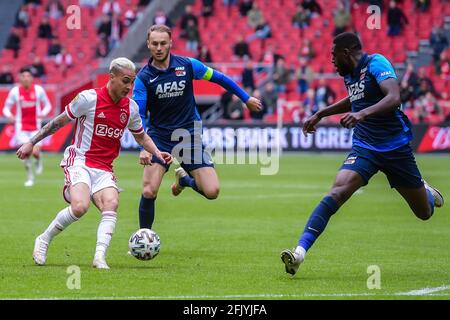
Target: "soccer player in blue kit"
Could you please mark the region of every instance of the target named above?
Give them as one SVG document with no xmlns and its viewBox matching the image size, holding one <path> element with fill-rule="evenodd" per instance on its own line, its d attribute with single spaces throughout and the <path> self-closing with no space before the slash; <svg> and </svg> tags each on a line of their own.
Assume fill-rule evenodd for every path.
<svg viewBox="0 0 450 320">
<path fill-rule="evenodd" d="M 295 248 L 291 251 L 287 249 L 281 252 L 281 259 L 285 266 L 285 271 L 294 276 L 304 259 L 305 254 L 324 230 L 331 216 L 361 187 L 367 184 L 371 177 L 379 171 L 383 172 L 387 177 L 391 187 L 396 189 L 407 202 L 413 212 L 419 219 L 426 220 L 433 215 L 434 207 L 441 207 L 445 201 L 439 191 L 429 185 L 423 180 L 417 167 L 413 153 L 409 143 L 412 138 L 411 125 L 408 119 L 401 109 L 399 86 L 395 72 L 390 62 L 380 54 L 369 55 L 363 52 L 361 42 L 356 34 L 348 32 L 336 36 L 333 41 L 332 60 L 340 76 L 344 77 L 349 96 L 332 105 L 320 110 L 305 121 L 303 128 L 303 134 L 314 133 L 321 119 L 328 116 L 350 112 L 341 118 L 341 126 L 348 128 L 354 128 L 352 152 L 348 155 L 336 177 L 332 188 L 313 211 Z"/>
<path fill-rule="evenodd" d="M 261 111 L 261 103 L 258 99 L 251 97 L 232 80 L 218 71 L 206 66 L 196 59 L 171 54 L 172 41 L 170 28 L 164 25 L 154 25 L 147 31 L 147 46 L 151 52 L 151 57 L 147 65 L 141 69 L 137 76 L 133 90 L 133 99 L 138 103 L 141 116 L 147 132 L 161 151 L 173 153 L 182 166 L 175 170 L 176 181 L 171 187 L 173 195 L 178 196 L 185 187 L 190 187 L 208 199 L 214 199 L 218 197 L 219 191 L 219 181 L 210 154 L 206 152 L 202 143 L 201 132 L 198 128 L 201 123 L 201 118 L 198 112 L 193 92 L 193 79 L 206 80 L 217 83 L 240 98 L 252 112 Z M 144 150 L 140 152 L 140 163 L 144 165 L 143 184 L 143 189 L 139 207 L 139 220 L 140 228 L 152 228 L 155 214 L 155 200 L 164 175 L 170 166 L 162 163 L 155 157 L 150 158 L 150 154 Z"/>
</svg>

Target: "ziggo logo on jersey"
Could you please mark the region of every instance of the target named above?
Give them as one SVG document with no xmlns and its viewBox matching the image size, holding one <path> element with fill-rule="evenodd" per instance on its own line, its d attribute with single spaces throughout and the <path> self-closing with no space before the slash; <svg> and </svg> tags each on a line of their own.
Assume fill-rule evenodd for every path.
<svg viewBox="0 0 450 320">
<path fill-rule="evenodd" d="M 122 129 L 107 127 L 109 126 L 102 124 L 97 124 L 95 128 L 95 134 L 99 136 L 106 136 L 112 138 L 121 138 L 124 132 L 124 130 Z"/>
</svg>

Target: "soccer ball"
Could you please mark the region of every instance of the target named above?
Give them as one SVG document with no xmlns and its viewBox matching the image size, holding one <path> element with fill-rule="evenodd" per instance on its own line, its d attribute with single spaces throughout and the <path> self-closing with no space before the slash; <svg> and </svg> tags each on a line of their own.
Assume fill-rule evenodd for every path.
<svg viewBox="0 0 450 320">
<path fill-rule="evenodd" d="M 159 254 L 161 244 L 159 235 L 157 233 L 150 229 L 143 228 L 138 230 L 132 234 L 129 240 L 129 250 L 131 254 L 135 257 L 140 260 L 149 260 L 154 258 Z"/>
</svg>

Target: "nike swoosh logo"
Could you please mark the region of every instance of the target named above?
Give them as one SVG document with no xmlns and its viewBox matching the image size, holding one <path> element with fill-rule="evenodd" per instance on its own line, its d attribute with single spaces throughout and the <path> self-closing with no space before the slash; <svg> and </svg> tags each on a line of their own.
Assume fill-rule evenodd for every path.
<svg viewBox="0 0 450 320">
<path fill-rule="evenodd" d="M 149 83 L 153 83 L 159 76 L 155 77 L 157 78 L 151 79 L 150 78 Z"/>
<path fill-rule="evenodd" d="M 314 230 L 313 231 L 317 232 L 319 231 L 313 228 L 309 227 L 307 228 L 310 230 Z"/>
</svg>

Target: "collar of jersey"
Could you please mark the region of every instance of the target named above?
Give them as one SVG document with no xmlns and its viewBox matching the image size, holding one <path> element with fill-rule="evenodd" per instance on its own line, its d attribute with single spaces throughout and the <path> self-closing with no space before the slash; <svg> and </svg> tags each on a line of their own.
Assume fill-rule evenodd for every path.
<svg viewBox="0 0 450 320">
<path fill-rule="evenodd" d="M 170 52 L 170 63 L 168 68 L 164 70 L 163 70 L 156 68 L 151 64 L 153 60 L 153 58 L 151 58 L 149 59 L 148 66 L 153 73 L 163 73 L 175 68 L 176 68 L 174 54 L 173 56 Z"/>
<path fill-rule="evenodd" d="M 366 64 L 368 60 L 368 54 L 366 53 L 364 53 L 360 59 L 357 66 L 354 70 L 351 76 L 353 77 L 357 77 L 359 78 L 360 71 Z"/>
</svg>

